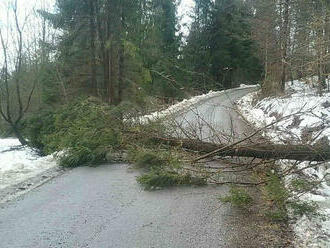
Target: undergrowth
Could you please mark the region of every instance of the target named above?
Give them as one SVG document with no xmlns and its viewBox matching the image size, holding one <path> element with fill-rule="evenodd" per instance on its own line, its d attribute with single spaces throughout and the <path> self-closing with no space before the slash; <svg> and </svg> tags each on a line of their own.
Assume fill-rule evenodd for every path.
<svg viewBox="0 0 330 248">
<path fill-rule="evenodd" d="M 261 210 L 264 216 L 273 222 L 287 223 L 288 220 L 293 218 L 295 219 L 304 216 L 311 218 L 317 217 L 324 220 L 325 216 L 320 211 L 318 204 L 312 201 L 304 200 L 301 199 L 300 195 L 309 192 L 314 189 L 318 182 L 316 182 L 310 179 L 293 179 L 285 185 L 282 179 L 276 171 L 276 166 L 274 163 L 274 167 L 271 165 L 267 167 L 257 170 L 255 176 L 260 180 L 265 181 L 265 184 L 262 184 L 260 189 L 263 196 L 262 206 Z M 244 208 L 253 206 L 253 204 L 258 202 L 251 196 L 245 188 L 236 186 L 232 186 L 228 195 L 220 198 L 221 201 L 225 203 L 230 203 L 234 206 L 240 208 Z"/>
<path fill-rule="evenodd" d="M 268 209 L 265 214 L 268 217 L 273 221 L 281 221 L 279 222 L 287 221 L 291 217 L 294 218 L 298 218 L 304 216 L 309 218 L 314 217 L 324 217 L 320 212 L 319 206 L 314 202 L 300 199 L 299 194 L 304 193 L 310 192 L 315 185 L 315 182 L 309 180 L 299 179 L 295 179 L 291 181 L 289 185 L 285 186 L 283 180 L 273 171 L 269 171 L 267 174 L 267 182 L 264 188 L 264 194 L 266 201 L 270 202 Z M 288 213 L 291 213 L 289 217 Z"/>
</svg>

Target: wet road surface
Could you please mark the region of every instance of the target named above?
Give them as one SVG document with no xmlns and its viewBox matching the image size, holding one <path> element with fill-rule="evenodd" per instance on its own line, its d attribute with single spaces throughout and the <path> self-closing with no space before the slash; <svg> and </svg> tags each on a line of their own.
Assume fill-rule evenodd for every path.
<svg viewBox="0 0 330 248">
<path fill-rule="evenodd" d="M 222 187 L 187 187 L 156 191 L 143 191 L 136 182 L 137 172 L 129 169 L 127 165 L 104 165 L 96 168 L 85 167 L 74 169 L 11 203 L 7 203 L 0 211 L 0 243 L 2 248 L 49 247 L 91 247 L 95 248 L 110 247 L 222 247 L 229 247 L 231 228 L 225 225 L 230 209 L 226 206 L 222 206 L 218 198 L 227 190 Z"/>
<path fill-rule="evenodd" d="M 229 142 L 242 138 L 243 135 L 249 132 L 246 125 L 240 118 L 235 109 L 234 102 L 248 93 L 255 91 L 258 87 L 252 87 L 250 88 L 241 88 L 228 90 L 218 96 L 210 98 L 189 108 L 189 109 L 177 115 L 174 119 L 177 125 L 184 129 L 184 135 L 191 134 L 191 136 L 195 138 L 197 137 L 201 140 L 210 142 L 221 143 L 223 144 Z M 179 131 L 180 137 L 183 133 Z"/>
</svg>

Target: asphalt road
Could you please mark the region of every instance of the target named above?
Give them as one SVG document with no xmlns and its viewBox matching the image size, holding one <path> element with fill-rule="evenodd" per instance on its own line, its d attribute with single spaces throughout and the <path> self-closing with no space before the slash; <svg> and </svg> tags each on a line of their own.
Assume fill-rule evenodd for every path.
<svg viewBox="0 0 330 248">
<path fill-rule="evenodd" d="M 204 141 L 214 142 L 222 144 L 236 140 L 243 136 L 245 134 L 249 132 L 246 125 L 242 121 L 235 110 L 234 102 L 248 93 L 255 91 L 257 88 L 241 88 L 237 89 L 231 89 L 220 95 L 206 100 L 189 108 L 188 111 L 184 111 L 174 117 L 175 124 L 184 129 L 184 133 L 178 129 L 179 136 L 191 135 L 193 137 L 198 138 Z"/>
<path fill-rule="evenodd" d="M 104 165 L 96 168 L 84 167 L 73 169 L 18 198 L 7 203 L 0 205 L 0 248 L 111 248 L 154 248 L 158 247 L 181 248 L 200 248 L 271 247 L 267 243 L 261 230 L 265 230 L 266 225 L 256 212 L 246 214 L 220 202 L 219 197 L 229 192 L 226 186 L 184 187 L 153 191 L 143 191 L 136 181 L 136 177 L 140 172 L 133 169 L 128 165 Z M 222 120 L 231 113 L 227 113 L 231 101 L 247 93 L 250 89 L 232 93 L 232 97 L 222 96 L 210 99 L 202 103 L 197 108 L 207 116 L 223 123 L 232 123 Z M 180 114 L 191 121 L 194 119 L 192 111 Z M 219 107 L 218 102 L 226 103 L 226 108 Z M 235 117 L 234 121 L 240 121 Z"/>
</svg>

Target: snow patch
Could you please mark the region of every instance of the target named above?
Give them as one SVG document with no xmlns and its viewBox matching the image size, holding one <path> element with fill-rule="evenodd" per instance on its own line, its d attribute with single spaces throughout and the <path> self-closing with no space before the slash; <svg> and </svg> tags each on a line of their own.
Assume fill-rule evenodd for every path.
<svg viewBox="0 0 330 248">
<path fill-rule="evenodd" d="M 39 156 L 36 152 L 31 149 L 27 147 L 22 147 L 17 139 L 11 138 L 7 139 L 0 139 L 0 190 L 5 188 L 9 186 L 17 184 L 37 175 L 49 169 L 57 166 L 55 155 L 51 155 L 43 157 Z"/>
</svg>

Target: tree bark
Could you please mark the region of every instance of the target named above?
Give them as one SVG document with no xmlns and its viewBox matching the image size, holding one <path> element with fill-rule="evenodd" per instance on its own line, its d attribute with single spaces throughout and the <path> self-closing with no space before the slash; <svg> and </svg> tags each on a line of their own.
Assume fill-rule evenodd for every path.
<svg viewBox="0 0 330 248">
<path fill-rule="evenodd" d="M 95 4 L 97 7 L 97 1 L 93 0 L 89 0 L 90 6 L 90 14 L 89 18 L 90 30 L 90 68 L 91 72 L 90 81 L 90 86 L 92 90 L 93 94 L 97 95 L 98 90 L 97 89 L 96 70 L 96 48 L 95 44 L 96 36 L 96 29 L 95 16 L 96 14 L 95 9 L 96 11 Z"/>
<path fill-rule="evenodd" d="M 125 35 L 124 32 L 124 20 L 125 22 L 124 16 L 123 7 L 121 4 L 120 12 L 121 10 L 120 17 L 121 18 L 120 25 L 120 34 L 122 38 L 120 41 L 120 45 L 118 53 L 119 59 L 118 64 L 119 66 L 118 71 L 119 69 L 118 86 L 118 99 L 117 103 L 119 104 L 122 100 L 123 90 L 125 86 L 124 85 L 124 48 L 125 50 L 123 36 Z"/>
<path fill-rule="evenodd" d="M 290 0 L 284 0 L 283 4 L 284 6 L 282 33 L 281 41 L 282 41 L 281 47 L 282 53 L 282 57 L 281 84 L 281 89 L 283 93 L 285 89 L 285 84 L 287 76 L 286 77 L 287 65 L 287 56 L 288 42 L 290 34 L 289 29 L 289 10 Z"/>
<path fill-rule="evenodd" d="M 23 146 L 28 144 L 28 143 L 23 136 L 16 126 L 14 124 L 10 123 L 10 124 L 15 135 L 20 142 Z"/>
<path fill-rule="evenodd" d="M 222 145 L 199 141 L 198 140 L 169 138 L 155 137 L 154 140 L 168 145 L 175 146 L 179 146 L 186 149 L 195 151 L 199 152 L 203 154 L 210 153 L 220 148 L 226 148 L 213 155 L 223 156 L 227 156 L 250 157 L 264 159 L 285 159 L 301 161 L 325 161 L 330 159 L 330 147 L 326 145 L 317 145 L 313 146 L 303 145 L 290 145 L 268 144 L 258 144 L 247 146 L 226 147 L 225 145 Z"/>
</svg>

